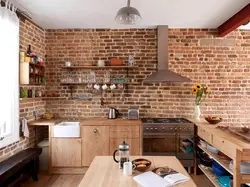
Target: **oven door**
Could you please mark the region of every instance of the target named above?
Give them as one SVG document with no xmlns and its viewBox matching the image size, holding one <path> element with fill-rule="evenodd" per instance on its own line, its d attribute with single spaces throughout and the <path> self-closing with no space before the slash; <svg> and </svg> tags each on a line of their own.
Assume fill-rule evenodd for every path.
<svg viewBox="0 0 250 187">
<path fill-rule="evenodd" d="M 154 156 L 176 156 L 176 137 L 175 133 L 143 133 L 142 152 L 143 155 Z"/>
</svg>

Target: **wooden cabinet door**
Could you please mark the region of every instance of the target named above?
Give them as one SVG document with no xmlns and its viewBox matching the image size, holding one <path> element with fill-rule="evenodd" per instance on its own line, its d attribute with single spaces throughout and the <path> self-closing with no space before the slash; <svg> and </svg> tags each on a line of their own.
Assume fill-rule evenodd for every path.
<svg viewBox="0 0 250 187">
<path fill-rule="evenodd" d="M 51 151 L 52 149 L 51 156 L 51 163 L 52 167 L 81 167 L 81 138 L 51 138 Z"/>
<path fill-rule="evenodd" d="M 109 155 L 109 126 L 82 126 L 81 132 L 82 142 L 82 166 L 89 166 L 93 160 L 95 156 L 105 156 Z"/>
<path fill-rule="evenodd" d="M 110 141 L 110 155 L 113 155 L 113 153 L 117 148 L 118 150 L 118 146 L 125 140 L 126 143 L 129 144 L 130 148 L 130 155 L 133 156 L 139 156 L 140 154 L 140 140 L 139 138 L 133 139 L 115 138 L 111 138 Z"/>
</svg>

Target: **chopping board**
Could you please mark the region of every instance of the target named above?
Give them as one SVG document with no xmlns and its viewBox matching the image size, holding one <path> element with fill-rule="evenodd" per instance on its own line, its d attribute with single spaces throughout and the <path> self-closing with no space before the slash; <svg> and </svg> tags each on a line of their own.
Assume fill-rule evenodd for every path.
<svg viewBox="0 0 250 187">
<path fill-rule="evenodd" d="M 239 136 L 245 140 L 249 142 L 250 142 L 250 131 L 247 133 L 242 132 L 242 131 L 241 127 L 229 127 L 228 129 L 230 132 L 235 134 Z"/>
</svg>

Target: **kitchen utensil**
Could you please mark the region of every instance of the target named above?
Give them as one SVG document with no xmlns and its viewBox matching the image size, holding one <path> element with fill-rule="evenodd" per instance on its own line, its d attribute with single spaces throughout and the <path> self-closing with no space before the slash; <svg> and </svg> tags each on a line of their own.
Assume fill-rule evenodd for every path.
<svg viewBox="0 0 250 187">
<path fill-rule="evenodd" d="M 130 108 L 128 111 L 128 119 L 131 120 L 138 120 L 139 118 L 139 109 L 137 108 Z"/>
<path fill-rule="evenodd" d="M 219 151 L 218 149 L 208 144 L 207 145 L 207 149 L 212 152 L 217 154 Z"/>
<path fill-rule="evenodd" d="M 100 85 L 96 84 L 95 83 L 94 87 L 97 91 L 98 90 L 100 89 Z"/>
<path fill-rule="evenodd" d="M 112 90 L 116 88 L 116 86 L 117 85 L 113 84 L 111 85 L 110 86 L 111 91 Z"/>
<path fill-rule="evenodd" d="M 200 140 L 200 143 L 201 147 L 207 148 L 205 147 L 207 147 L 207 143 L 204 141 Z"/>
<path fill-rule="evenodd" d="M 135 170 L 142 172 L 144 172 L 149 169 L 152 163 L 150 163 L 152 162 L 148 160 L 143 158 L 138 158 L 140 159 L 136 159 L 132 161 L 132 164 L 135 165 Z"/>
<path fill-rule="evenodd" d="M 128 66 L 133 66 L 134 64 L 134 57 L 131 55 L 129 55 L 128 62 Z"/>
<path fill-rule="evenodd" d="M 110 66 L 122 66 L 123 65 L 123 61 L 120 59 L 116 58 L 112 58 L 110 61 Z"/>
<path fill-rule="evenodd" d="M 210 155 L 208 155 L 204 152 L 200 153 L 199 152 L 200 162 L 201 164 L 205 166 L 210 167 L 212 166 L 212 163 L 213 159 L 208 156 Z"/>
<path fill-rule="evenodd" d="M 221 159 L 231 161 L 232 159 L 220 151 L 219 150 L 218 154 Z"/>
<path fill-rule="evenodd" d="M 230 187 L 230 182 L 232 178 L 231 176 L 222 176 L 217 179 L 217 180 L 222 187 Z"/>
<path fill-rule="evenodd" d="M 97 65 L 97 66 L 101 67 L 105 66 L 105 61 L 103 60 L 98 60 Z"/>
<path fill-rule="evenodd" d="M 43 118 L 48 119 L 52 119 L 53 118 L 53 114 L 47 113 L 43 115 Z"/>
<path fill-rule="evenodd" d="M 135 165 L 130 162 L 124 162 L 123 165 L 123 172 L 124 176 L 128 176 L 132 175 L 132 171 L 136 168 L 136 165 Z"/>
<path fill-rule="evenodd" d="M 66 61 L 65 64 L 65 66 L 69 67 L 73 64 L 69 61 Z"/>
<path fill-rule="evenodd" d="M 212 168 L 215 175 L 218 176 L 222 176 L 228 174 L 228 172 L 219 164 L 215 161 L 213 160 L 212 164 Z"/>
<path fill-rule="evenodd" d="M 241 128 L 243 133 L 248 133 L 249 131 L 249 127 L 245 126 L 247 127 L 243 127 Z"/>
<path fill-rule="evenodd" d="M 187 140 L 182 140 L 182 144 L 186 147 L 194 145 L 193 144 L 193 143 L 186 139 Z"/>
<path fill-rule="evenodd" d="M 123 143 L 119 145 L 118 149 L 114 151 L 113 156 L 114 161 L 118 163 L 119 163 L 119 168 L 121 169 L 123 168 L 123 164 L 126 162 L 129 162 L 129 146 L 124 140 Z M 115 156 L 116 152 L 119 152 L 119 160 L 117 160 Z"/>
<path fill-rule="evenodd" d="M 111 107 L 110 109 L 109 107 L 108 115 L 108 119 L 116 119 L 118 117 L 119 113 L 120 112 L 116 109 Z"/>
<path fill-rule="evenodd" d="M 217 124 L 221 122 L 222 120 L 223 119 L 218 117 L 214 117 L 210 118 L 206 117 L 205 119 L 208 123 L 213 124 Z M 217 118 L 218 118 L 218 119 L 217 120 Z"/>
<path fill-rule="evenodd" d="M 105 83 L 103 86 L 102 84 L 102 89 L 104 90 L 108 89 L 108 87 Z"/>
</svg>

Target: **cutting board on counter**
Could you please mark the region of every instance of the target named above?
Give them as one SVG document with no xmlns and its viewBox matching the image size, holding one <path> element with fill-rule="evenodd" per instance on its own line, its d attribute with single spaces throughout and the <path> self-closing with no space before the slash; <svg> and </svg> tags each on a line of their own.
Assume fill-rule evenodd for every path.
<svg viewBox="0 0 250 187">
<path fill-rule="evenodd" d="M 228 129 L 230 132 L 239 136 L 245 140 L 249 142 L 250 142 L 250 131 L 247 133 L 242 132 L 242 131 L 241 127 L 229 127 Z"/>
</svg>

